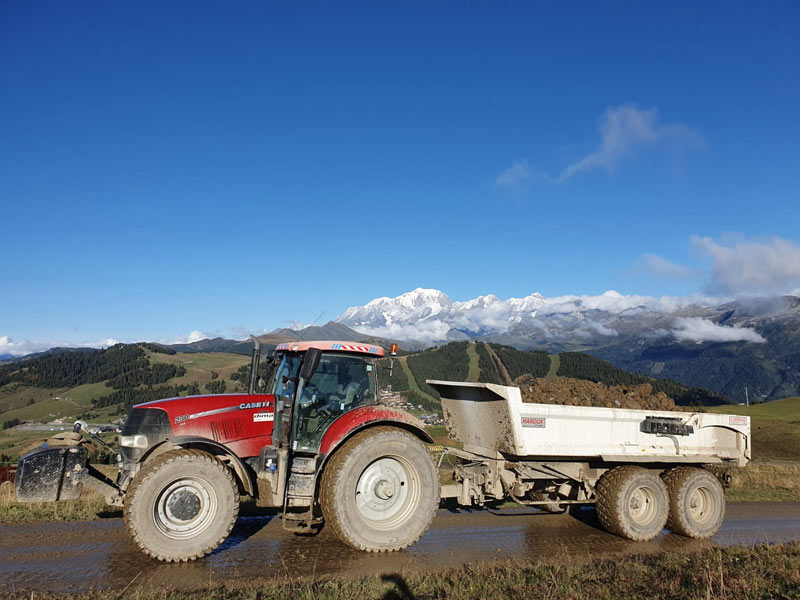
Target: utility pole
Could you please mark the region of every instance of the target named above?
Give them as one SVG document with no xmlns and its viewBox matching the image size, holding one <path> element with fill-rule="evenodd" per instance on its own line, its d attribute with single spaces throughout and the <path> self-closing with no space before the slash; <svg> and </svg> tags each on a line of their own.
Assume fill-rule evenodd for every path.
<svg viewBox="0 0 800 600">
<path fill-rule="evenodd" d="M 748 389 L 746 385 L 745 387 L 746 401 L 746 405 L 749 406 L 749 400 Z"/>
</svg>

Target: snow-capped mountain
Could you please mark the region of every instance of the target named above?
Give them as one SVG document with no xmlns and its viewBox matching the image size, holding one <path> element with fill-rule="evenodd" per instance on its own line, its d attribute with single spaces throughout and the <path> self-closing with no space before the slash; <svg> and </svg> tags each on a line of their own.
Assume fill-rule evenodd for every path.
<svg viewBox="0 0 800 600">
<path fill-rule="evenodd" d="M 453 301 L 440 290 L 419 288 L 394 298 L 380 297 L 364 305 L 349 308 L 336 320 L 359 331 L 379 336 L 433 343 L 449 340 L 474 338 L 514 340 L 517 345 L 529 346 L 542 342 L 562 344 L 578 342 L 582 345 L 594 345 L 590 340 L 615 337 L 629 333 L 647 331 L 660 332 L 676 324 L 679 318 L 706 317 L 726 301 L 699 295 L 657 298 L 635 295 L 622 295 L 612 290 L 596 296 L 572 295 L 548 298 L 538 293 L 520 298 L 501 299 L 494 295 L 485 295 L 466 301 Z M 728 338 L 754 339 L 752 333 L 729 331 Z"/>
<path fill-rule="evenodd" d="M 623 369 L 648 375 L 671 378 L 690 386 L 705 387 L 743 402 L 745 387 L 755 399 L 771 399 L 800 394 L 800 298 L 792 296 L 730 300 L 700 296 L 657 298 L 608 292 L 597 296 L 573 295 L 549 298 L 536 293 L 522 298 L 501 299 L 491 294 L 466 301 L 453 301 L 441 291 L 420 288 L 393 298 L 379 298 L 363 306 L 349 308 L 337 321 L 363 333 L 400 340 L 414 341 L 423 346 L 449 341 L 470 339 L 501 343 L 521 349 L 543 349 L 549 352 L 586 351 Z"/>
</svg>

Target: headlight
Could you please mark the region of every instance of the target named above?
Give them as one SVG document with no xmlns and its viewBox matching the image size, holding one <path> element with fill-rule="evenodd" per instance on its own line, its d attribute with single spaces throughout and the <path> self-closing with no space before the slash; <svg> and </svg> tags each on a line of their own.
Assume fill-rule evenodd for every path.
<svg viewBox="0 0 800 600">
<path fill-rule="evenodd" d="M 148 447 L 148 441 L 146 436 L 142 435 L 130 435 L 126 436 L 120 436 L 120 445 L 124 447 L 138 448 L 143 449 Z"/>
</svg>

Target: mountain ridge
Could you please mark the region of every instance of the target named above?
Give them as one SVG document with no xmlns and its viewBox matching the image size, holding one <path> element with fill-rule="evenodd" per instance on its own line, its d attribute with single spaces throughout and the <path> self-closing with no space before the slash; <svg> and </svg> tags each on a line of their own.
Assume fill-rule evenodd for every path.
<svg viewBox="0 0 800 600">
<path fill-rule="evenodd" d="M 790 295 L 735 299 L 697 295 L 680 297 L 625 296 L 614 291 L 595 296 L 564 296 L 549 298 L 537 293 L 525 297 L 502 300 L 491 294 L 464 301 L 453 301 L 440 290 L 418 288 L 394 298 L 382 297 L 361 306 L 348 308 L 336 321 L 372 335 L 390 334 L 399 339 L 423 340 L 429 345 L 461 340 L 484 341 L 502 344 L 525 350 L 542 350 L 552 353 L 575 351 L 588 353 L 629 371 L 656 377 L 669 377 L 688 385 L 701 387 L 744 401 L 750 394 L 759 399 L 773 399 L 800 393 L 800 298 Z"/>
</svg>

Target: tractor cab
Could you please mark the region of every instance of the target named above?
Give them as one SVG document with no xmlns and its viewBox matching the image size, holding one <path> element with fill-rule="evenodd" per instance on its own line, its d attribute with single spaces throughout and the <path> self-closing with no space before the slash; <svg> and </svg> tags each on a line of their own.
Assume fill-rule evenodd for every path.
<svg viewBox="0 0 800 600">
<path fill-rule="evenodd" d="M 322 438 L 330 425 L 340 416 L 357 408 L 378 403 L 378 359 L 386 355 L 382 347 L 342 342 L 321 341 L 286 343 L 277 346 L 273 360 L 273 368 L 266 382 L 267 393 L 275 394 L 276 401 L 276 421 L 273 436 L 273 446 L 290 443 L 292 452 L 318 453 Z"/>
</svg>

